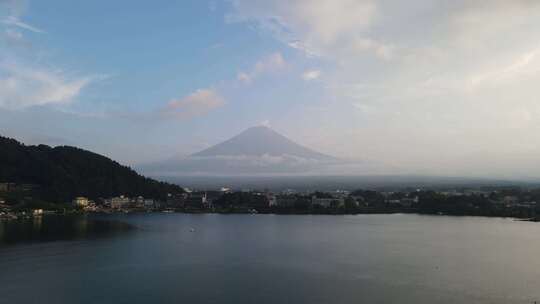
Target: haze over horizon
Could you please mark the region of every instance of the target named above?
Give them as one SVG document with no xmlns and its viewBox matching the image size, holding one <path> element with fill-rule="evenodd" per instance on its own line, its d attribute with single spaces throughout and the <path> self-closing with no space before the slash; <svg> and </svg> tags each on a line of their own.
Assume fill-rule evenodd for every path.
<svg viewBox="0 0 540 304">
<path fill-rule="evenodd" d="M 540 178 L 537 159 L 540 154 L 540 105 L 537 84 L 540 79 L 540 2 L 527 0 L 449 1 L 414 0 L 403 2 L 384 0 L 281 0 L 164 1 L 160 3 L 121 1 L 66 1 L 0 0 L 0 135 L 13 137 L 28 144 L 73 145 L 99 153 L 132 166 L 166 160 L 178 155 L 189 156 L 226 140 L 253 126 L 265 125 L 297 143 L 323 154 L 375 164 L 381 173 L 506 178 Z"/>
</svg>

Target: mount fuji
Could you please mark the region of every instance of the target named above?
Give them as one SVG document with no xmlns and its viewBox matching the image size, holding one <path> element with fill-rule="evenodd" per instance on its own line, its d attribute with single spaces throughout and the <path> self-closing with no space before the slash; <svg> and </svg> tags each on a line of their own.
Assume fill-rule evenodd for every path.
<svg viewBox="0 0 540 304">
<path fill-rule="evenodd" d="M 152 175 L 260 175 L 285 174 L 302 174 L 316 172 L 322 167 L 342 163 L 339 159 L 313 150 L 296 143 L 266 126 L 252 127 L 229 139 L 187 157 L 177 158 L 145 166 L 140 169 Z"/>
</svg>

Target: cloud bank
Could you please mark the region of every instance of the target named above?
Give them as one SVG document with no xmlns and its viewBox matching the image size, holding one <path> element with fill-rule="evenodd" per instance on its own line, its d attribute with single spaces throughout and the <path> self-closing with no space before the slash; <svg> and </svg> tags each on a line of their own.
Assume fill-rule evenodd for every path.
<svg viewBox="0 0 540 304">
<path fill-rule="evenodd" d="M 246 23 L 282 42 L 284 46 L 299 50 L 310 63 L 321 62 L 320 70 L 325 76 L 322 84 L 327 95 L 316 106 L 324 111 L 307 111 L 312 122 L 302 121 L 306 133 L 316 132 L 320 135 L 308 144 L 318 147 L 334 147 L 331 152 L 338 155 L 351 154 L 398 163 L 419 173 L 464 174 L 486 171 L 477 169 L 488 167 L 494 172 L 510 173 L 512 159 L 529 159 L 526 155 L 540 152 L 540 138 L 529 136 L 540 132 L 540 93 L 536 85 L 540 80 L 540 2 L 527 0 L 505 1 L 471 1 L 415 0 L 403 2 L 380 0 L 267 0 L 236 0 L 231 2 L 231 11 L 225 19 L 229 22 Z M 302 78 L 311 79 L 314 75 L 306 72 Z M 465 164 L 477 163 L 476 169 Z M 326 117 L 342 117 L 339 121 Z M 487 165 L 486 154 L 491 161 Z"/>
</svg>

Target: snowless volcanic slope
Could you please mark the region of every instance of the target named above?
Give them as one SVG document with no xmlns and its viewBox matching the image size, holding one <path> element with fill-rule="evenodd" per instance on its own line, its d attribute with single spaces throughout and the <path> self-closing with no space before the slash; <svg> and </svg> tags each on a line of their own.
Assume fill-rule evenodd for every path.
<svg viewBox="0 0 540 304">
<path fill-rule="evenodd" d="M 192 157 L 205 157 L 228 156 L 262 156 L 266 155 L 273 156 L 282 156 L 286 155 L 300 158 L 316 160 L 335 160 L 335 158 L 312 150 L 302 146 L 292 141 L 280 134 L 267 127 L 261 126 L 257 126 L 248 129 L 236 136 L 219 144 L 213 146 L 200 152 L 193 154 Z"/>
<path fill-rule="evenodd" d="M 330 156 L 311 150 L 292 141 L 267 127 L 259 126 L 250 128 L 235 136 L 230 139 L 187 157 L 175 158 L 165 161 L 152 164 L 141 168 L 145 172 L 153 176 L 212 175 L 265 175 L 314 173 L 321 172 L 326 168 L 342 163 L 342 161 Z"/>
</svg>

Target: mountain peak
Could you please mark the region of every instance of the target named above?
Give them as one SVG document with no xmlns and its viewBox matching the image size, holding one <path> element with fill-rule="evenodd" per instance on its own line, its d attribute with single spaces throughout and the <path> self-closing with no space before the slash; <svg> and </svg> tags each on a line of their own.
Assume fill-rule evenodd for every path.
<svg viewBox="0 0 540 304">
<path fill-rule="evenodd" d="M 244 131 L 244 132 L 252 130 L 267 130 L 274 131 L 271 128 L 266 125 L 260 124 L 262 125 L 257 125 L 250 127 L 245 130 Z"/>
<path fill-rule="evenodd" d="M 338 159 L 318 152 L 298 144 L 265 125 L 251 127 L 231 138 L 190 156 L 154 164 L 146 167 L 146 171 L 151 170 L 153 174 L 178 175 L 204 174 L 211 175 L 254 175 L 277 174 L 296 174 L 314 172 L 342 163 Z"/>
<path fill-rule="evenodd" d="M 269 127 L 264 125 L 255 125 L 257 126 L 248 127 L 250 128 L 246 129 L 239 134 L 250 133 L 268 133 L 272 132 L 273 133 L 278 133 Z"/>
<path fill-rule="evenodd" d="M 194 154 L 191 156 L 200 157 L 223 156 L 282 156 L 286 155 L 300 158 L 320 160 L 329 160 L 335 158 L 315 151 L 298 144 L 268 127 L 263 125 L 259 125 L 248 128 L 239 134 L 225 141 L 200 152 Z"/>
</svg>

